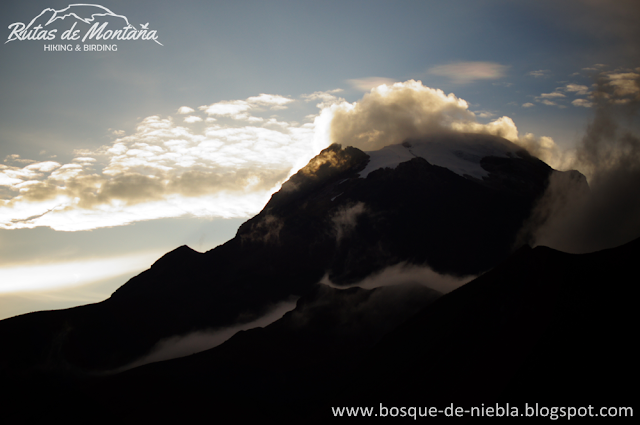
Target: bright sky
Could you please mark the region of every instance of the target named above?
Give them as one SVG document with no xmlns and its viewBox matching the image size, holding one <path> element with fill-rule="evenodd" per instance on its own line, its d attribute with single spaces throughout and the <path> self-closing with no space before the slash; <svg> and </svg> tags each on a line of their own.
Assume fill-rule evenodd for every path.
<svg viewBox="0 0 640 425">
<path fill-rule="evenodd" d="M 401 103 L 415 97 L 422 113 L 435 118 L 416 127 L 446 126 L 467 131 L 482 130 L 522 141 L 532 140 L 560 151 L 572 148 L 583 133 L 591 113 L 590 93 L 596 77 L 604 75 L 623 97 L 635 95 L 633 82 L 640 71 L 640 8 L 636 1 L 581 0 L 521 2 L 489 0 L 459 1 L 230 1 L 104 0 L 97 4 L 120 16 L 99 16 L 112 30 L 124 28 L 124 17 L 139 30 L 155 31 L 156 40 L 109 40 L 97 44 L 117 45 L 117 52 L 45 51 L 45 45 L 85 44 L 59 38 L 74 22 L 84 35 L 90 25 L 70 16 L 45 26 L 53 10 L 39 18 L 44 30 L 58 29 L 54 41 L 13 39 L 0 46 L 0 318 L 38 309 L 63 307 L 106 299 L 114 290 L 166 252 L 183 244 L 204 252 L 232 238 L 239 224 L 259 211 L 279 185 L 331 141 L 346 143 L 366 131 L 369 120 L 360 119 L 361 133 L 332 137 L 329 125 L 335 115 L 337 124 L 363 116 L 359 108 L 375 108 L 392 98 Z M 0 21 L 3 41 L 10 40 L 14 23 L 28 23 L 46 9 L 63 10 L 69 1 L 4 1 Z M 395 88 L 368 92 L 375 86 L 404 82 Z"/>
</svg>

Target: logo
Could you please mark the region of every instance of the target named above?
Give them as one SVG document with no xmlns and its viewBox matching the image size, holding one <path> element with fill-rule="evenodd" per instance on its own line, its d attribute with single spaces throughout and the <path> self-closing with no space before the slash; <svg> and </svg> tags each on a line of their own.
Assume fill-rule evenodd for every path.
<svg viewBox="0 0 640 425">
<path fill-rule="evenodd" d="M 44 51 L 117 51 L 117 44 L 102 45 L 93 43 L 98 42 L 130 41 L 134 40 L 153 41 L 162 47 L 158 39 L 157 31 L 149 28 L 149 23 L 140 24 L 138 28 L 129 22 L 127 16 L 116 14 L 104 6 L 93 4 L 71 4 L 67 7 L 59 10 L 47 8 L 34 18 L 27 24 L 20 22 L 13 23 L 8 26 L 10 33 L 5 44 L 14 41 L 21 41 L 30 40 L 50 42 L 56 40 L 67 42 L 81 42 L 84 46 L 69 44 L 44 44 Z M 53 28 L 61 23 L 64 28 Z M 88 42 L 92 44 L 84 44 Z"/>
</svg>

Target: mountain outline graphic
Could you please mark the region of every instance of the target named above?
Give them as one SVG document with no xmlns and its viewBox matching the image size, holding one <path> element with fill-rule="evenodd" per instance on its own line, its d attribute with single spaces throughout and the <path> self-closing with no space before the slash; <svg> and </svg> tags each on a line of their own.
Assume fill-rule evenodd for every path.
<svg viewBox="0 0 640 425">
<path fill-rule="evenodd" d="M 68 17 L 71 16 L 87 24 L 89 24 L 94 21 L 96 16 L 111 16 L 123 19 L 128 24 L 124 27 L 131 27 L 135 28 L 135 26 L 131 24 L 126 16 L 117 14 L 113 12 L 109 9 L 103 6 L 94 4 L 71 4 L 65 8 L 58 10 L 50 8 L 45 9 L 29 23 L 29 28 L 39 17 L 48 12 L 53 12 L 53 14 L 44 26 L 47 26 L 59 19 L 63 20 Z"/>
<path fill-rule="evenodd" d="M 52 14 L 44 25 L 45 27 L 60 19 L 63 20 L 68 17 L 72 17 L 86 24 L 90 25 L 99 17 L 110 16 L 123 19 L 125 23 L 124 29 L 131 29 L 138 30 L 135 25 L 131 24 L 126 16 L 118 14 L 103 6 L 95 4 L 85 4 L 70 4 L 65 8 L 58 10 L 51 8 L 46 8 L 30 21 L 26 28 L 28 29 L 35 25 L 36 21 L 48 13 Z M 149 22 L 140 25 L 142 30 L 148 30 Z M 157 44 L 162 45 L 155 37 L 153 39 Z M 14 40 L 10 38 L 4 44 Z"/>
</svg>

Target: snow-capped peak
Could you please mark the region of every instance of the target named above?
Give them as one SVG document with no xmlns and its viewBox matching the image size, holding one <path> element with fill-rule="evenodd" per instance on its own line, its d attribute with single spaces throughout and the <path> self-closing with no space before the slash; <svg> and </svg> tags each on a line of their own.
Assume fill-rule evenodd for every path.
<svg viewBox="0 0 640 425">
<path fill-rule="evenodd" d="M 421 157 L 434 165 L 445 167 L 459 175 L 463 176 L 467 175 L 480 179 L 489 173 L 481 167 L 480 160 L 486 156 L 508 157 L 523 149 L 501 137 L 490 135 L 466 133 L 456 133 L 454 134 L 443 134 L 409 139 L 400 144 L 390 145 L 376 151 L 365 152 L 370 156 L 370 161 L 364 170 L 360 173 L 360 177 L 365 178 L 373 171 L 382 168 L 395 168 L 398 164 L 408 161 L 415 157 Z"/>
</svg>

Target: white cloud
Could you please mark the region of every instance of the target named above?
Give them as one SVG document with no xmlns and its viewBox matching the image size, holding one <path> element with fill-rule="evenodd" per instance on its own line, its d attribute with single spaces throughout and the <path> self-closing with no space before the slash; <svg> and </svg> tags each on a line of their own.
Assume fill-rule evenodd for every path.
<svg viewBox="0 0 640 425">
<path fill-rule="evenodd" d="M 287 104 L 294 102 L 294 99 L 287 98 L 283 96 L 278 95 L 266 94 L 263 93 L 258 96 L 250 97 L 246 101 L 251 104 L 266 105 L 271 107 L 271 109 L 285 109 Z"/>
<path fill-rule="evenodd" d="M 460 132 L 493 134 L 503 137 L 528 149 L 531 153 L 552 164 L 557 152 L 557 147 L 551 138 L 537 138 L 530 134 L 520 136 L 517 128 L 511 118 L 504 116 L 485 124 L 478 123 L 475 114 L 468 110 L 468 103 L 452 94 L 445 95 L 443 91 L 426 87 L 419 81 L 410 80 L 403 83 L 396 83 L 391 86 L 384 85 L 373 89 L 359 101 L 352 104 L 344 102 L 323 110 L 323 114 L 332 116 L 330 128 L 330 137 L 333 142 L 355 146 L 366 151 L 378 150 L 387 145 L 400 143 L 408 138 L 455 131 Z"/>
<path fill-rule="evenodd" d="M 250 110 L 252 106 L 248 102 L 241 100 L 237 100 L 233 101 L 225 101 L 219 102 L 209 105 L 204 105 L 199 107 L 199 109 L 205 111 L 208 115 L 229 116 L 236 116 L 244 113 Z"/>
<path fill-rule="evenodd" d="M 84 164 L 90 164 L 94 162 L 96 162 L 96 160 L 95 158 L 87 157 L 77 157 L 72 160 L 72 161 Z"/>
<path fill-rule="evenodd" d="M 4 172 L 0 172 L 0 186 L 12 186 L 23 182 L 23 180 L 11 176 Z"/>
<path fill-rule="evenodd" d="M 371 289 L 388 286 L 419 283 L 419 284 L 445 294 L 473 280 L 476 276 L 455 277 L 455 276 L 439 274 L 435 272 L 427 266 L 417 266 L 402 262 L 386 268 L 379 272 L 369 276 L 361 281 L 349 286 L 352 287 L 360 287 L 366 289 Z M 329 278 L 328 273 L 323 276 L 319 283 L 332 287 L 340 289 L 344 289 L 346 287 L 333 284 Z"/>
<path fill-rule="evenodd" d="M 192 115 L 185 118 L 184 117 L 184 122 L 189 123 L 201 122 L 203 121 L 202 118 Z"/>
<path fill-rule="evenodd" d="M 75 164 L 69 163 L 71 164 L 65 164 L 58 168 L 50 174 L 49 178 L 53 180 L 68 180 L 78 176 L 82 173 L 83 169 L 83 165 L 79 164 Z"/>
<path fill-rule="evenodd" d="M 209 115 L 222 116 L 229 117 L 238 120 L 246 120 L 252 122 L 262 122 L 264 118 L 251 116 L 248 111 L 264 106 L 268 107 L 273 110 L 277 110 L 286 109 L 287 105 L 295 100 L 282 96 L 262 93 L 258 96 L 249 97 L 245 100 L 222 101 L 209 105 L 200 106 L 199 109 L 204 111 Z"/>
<path fill-rule="evenodd" d="M 188 114 L 194 112 L 194 109 L 187 106 L 181 106 L 177 111 L 178 114 Z"/>
<path fill-rule="evenodd" d="M 489 62 L 458 62 L 444 65 L 440 65 L 433 67 L 428 70 L 430 74 L 448 77 L 454 82 L 459 83 L 468 83 L 476 80 L 493 79 L 502 78 L 506 73 L 508 67 L 497 63 Z"/>
<path fill-rule="evenodd" d="M 221 344 L 240 331 L 261 327 L 265 327 L 281 318 L 288 312 L 292 310 L 296 307 L 296 299 L 291 299 L 274 305 L 264 316 L 250 322 L 241 324 L 237 324 L 227 328 L 215 329 L 211 329 L 203 331 L 196 331 L 186 335 L 176 336 L 161 340 L 151 348 L 149 354 L 133 362 L 114 371 L 118 373 L 146 364 L 182 357 L 213 348 Z"/>
<path fill-rule="evenodd" d="M 345 207 L 336 212 L 332 218 L 336 235 L 336 241 L 338 245 L 343 238 L 356 228 L 358 217 L 368 211 L 364 203 L 359 202 L 348 207 Z"/>
<path fill-rule="evenodd" d="M 36 170 L 44 173 L 49 172 L 50 172 L 61 166 L 62 165 L 58 163 L 53 161 L 47 161 L 43 162 L 31 164 L 25 167 L 25 169 L 30 170 Z"/>
<path fill-rule="evenodd" d="M 522 107 L 527 108 L 533 107 L 536 106 L 532 103 L 528 102 L 522 105 Z"/>
<path fill-rule="evenodd" d="M 313 93 L 309 94 L 305 94 L 300 97 L 307 102 L 317 100 L 321 101 L 316 105 L 320 109 L 331 106 L 333 104 L 340 103 L 345 101 L 345 99 L 335 96 L 334 93 L 342 92 L 342 89 L 336 89 L 328 91 L 317 91 Z"/>
<path fill-rule="evenodd" d="M 300 124 L 246 115 L 246 120 L 222 124 L 209 120 L 204 128 L 192 129 L 180 124 L 172 117 L 150 116 L 140 121 L 132 134 L 119 138 L 95 151 L 77 150 L 73 161 L 65 164 L 49 161 L 20 167 L 0 165 L 0 185 L 4 186 L 5 199 L 0 199 L 0 228 L 10 229 L 48 226 L 56 230 L 71 231 L 122 225 L 136 221 L 187 215 L 199 217 L 248 217 L 258 212 L 286 178 L 319 152 L 314 141 L 315 123 Z M 292 99 L 271 95 L 262 95 L 251 98 L 252 105 L 280 106 L 290 103 Z M 212 103 L 214 111 L 220 112 L 225 105 L 248 105 L 247 100 Z M 15 163 L 20 157 L 15 155 L 7 158 Z M 182 121 L 179 113 L 175 118 Z"/>
</svg>

